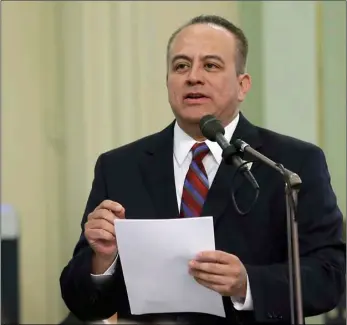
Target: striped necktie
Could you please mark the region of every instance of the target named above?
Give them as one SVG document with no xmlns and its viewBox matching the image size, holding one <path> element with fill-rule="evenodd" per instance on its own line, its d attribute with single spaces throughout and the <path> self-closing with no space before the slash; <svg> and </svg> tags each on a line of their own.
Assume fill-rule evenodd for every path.
<svg viewBox="0 0 347 325">
<path fill-rule="evenodd" d="M 203 158 L 208 154 L 209 150 L 208 146 L 204 143 L 195 143 L 191 150 L 193 155 L 193 158 L 186 176 L 183 188 L 182 199 L 180 213 L 180 217 L 197 217 L 201 215 L 202 210 L 209 188 L 209 184 L 206 172 L 204 166 L 202 162 Z"/>
</svg>

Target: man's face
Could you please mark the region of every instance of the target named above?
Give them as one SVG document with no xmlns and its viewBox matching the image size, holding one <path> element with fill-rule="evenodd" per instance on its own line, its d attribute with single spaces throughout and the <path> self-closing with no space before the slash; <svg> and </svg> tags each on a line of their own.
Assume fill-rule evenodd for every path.
<svg viewBox="0 0 347 325">
<path fill-rule="evenodd" d="M 234 35 L 228 31 L 217 26 L 205 24 L 197 24 L 186 27 L 177 35 L 172 44 L 169 54 L 167 83 L 169 102 L 179 124 L 196 124 L 205 114 L 213 114 L 222 121 L 224 125 L 230 122 L 235 115 L 239 103 L 243 101 L 250 86 L 250 79 L 248 75 L 237 76 L 235 63 L 236 53 L 236 41 Z"/>
</svg>

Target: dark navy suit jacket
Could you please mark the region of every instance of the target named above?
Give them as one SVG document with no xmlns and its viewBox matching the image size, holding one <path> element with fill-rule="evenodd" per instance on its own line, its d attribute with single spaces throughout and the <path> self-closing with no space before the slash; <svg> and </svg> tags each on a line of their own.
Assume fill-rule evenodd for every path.
<svg viewBox="0 0 347 325">
<path fill-rule="evenodd" d="M 202 215 L 214 217 L 215 241 L 216 249 L 237 255 L 244 264 L 248 272 L 254 307 L 254 311 L 235 311 L 229 297 L 223 298 L 227 318 L 221 318 L 205 314 L 182 314 L 182 319 L 197 323 L 205 322 L 222 324 L 290 322 L 290 312 L 287 255 L 286 210 L 283 180 L 279 173 L 258 162 L 253 163 L 252 171 L 261 188 L 257 203 L 248 215 L 238 215 L 231 200 L 231 189 L 235 191 L 237 204 L 244 210 L 252 203 L 254 193 L 243 177 L 237 177 L 232 185 L 235 168 L 222 162 L 207 197 Z M 342 240 L 342 215 L 337 205 L 336 198 L 330 183 L 330 178 L 324 154 L 317 146 L 252 125 L 242 114 L 232 139 L 240 138 L 265 155 L 298 174 L 303 182 L 299 195 L 297 216 L 300 242 L 302 296 L 304 316 L 310 316 L 329 311 L 337 305 L 345 289 L 345 246 Z M 173 123 L 162 131 L 103 154 L 98 158 L 95 168 L 95 176 L 82 221 L 82 229 L 89 213 L 105 199 L 116 201 L 125 206 L 126 218 L 171 218 L 179 215 L 176 197 L 173 162 Z M 81 320 L 98 320 L 108 318 L 117 311 L 119 318 L 148 322 L 175 319 L 178 315 L 158 314 L 131 316 L 122 270 L 121 260 L 117 263 L 116 271 L 109 281 L 103 285 L 96 285 L 90 276 L 92 252 L 82 232 L 72 258 L 63 270 L 60 279 L 62 296 L 69 309 Z"/>
</svg>

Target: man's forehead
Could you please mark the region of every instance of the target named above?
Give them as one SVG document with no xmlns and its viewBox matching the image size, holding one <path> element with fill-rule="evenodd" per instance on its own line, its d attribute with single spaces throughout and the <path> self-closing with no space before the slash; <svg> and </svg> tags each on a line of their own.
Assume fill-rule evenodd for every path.
<svg viewBox="0 0 347 325">
<path fill-rule="evenodd" d="M 213 24 L 197 24 L 188 26 L 183 29 L 177 34 L 172 43 L 170 49 L 170 57 L 171 57 L 179 53 L 188 55 L 189 53 L 206 52 L 206 54 L 228 54 L 232 51 L 234 51 L 234 45 L 235 41 L 234 36 L 231 32 L 220 26 L 217 26 Z"/>
</svg>

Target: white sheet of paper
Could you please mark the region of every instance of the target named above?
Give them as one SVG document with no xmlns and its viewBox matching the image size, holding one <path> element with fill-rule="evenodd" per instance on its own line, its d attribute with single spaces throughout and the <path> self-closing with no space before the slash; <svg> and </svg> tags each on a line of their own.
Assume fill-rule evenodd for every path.
<svg viewBox="0 0 347 325">
<path fill-rule="evenodd" d="M 215 249 L 213 222 L 213 217 L 197 217 L 199 218 L 154 219 L 139 220 L 131 219 L 116 219 L 115 226 L 119 255 L 121 260 L 123 272 L 132 314 L 191 312 L 200 312 L 225 317 L 225 313 L 221 295 L 197 283 L 188 272 L 188 263 L 201 251 Z"/>
</svg>

